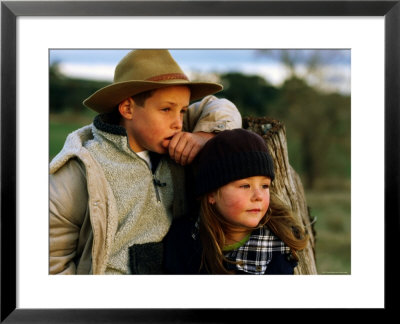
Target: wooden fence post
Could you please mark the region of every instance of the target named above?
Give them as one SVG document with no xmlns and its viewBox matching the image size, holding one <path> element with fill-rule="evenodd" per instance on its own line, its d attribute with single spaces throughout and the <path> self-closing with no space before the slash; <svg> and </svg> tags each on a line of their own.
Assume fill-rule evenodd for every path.
<svg viewBox="0 0 400 324">
<path fill-rule="evenodd" d="M 286 133 L 284 125 L 280 121 L 267 117 L 245 117 L 243 120 L 243 128 L 250 130 L 258 134 L 264 138 L 274 162 L 276 178 L 273 182 L 271 189 L 292 208 L 294 216 L 303 223 L 307 230 L 309 235 L 309 243 L 306 248 L 298 253 L 299 257 L 299 263 L 295 270 L 295 274 L 317 274 L 315 259 L 315 232 L 313 226 L 302 183 L 299 176 L 291 166 L 289 162 L 287 147 Z"/>
</svg>

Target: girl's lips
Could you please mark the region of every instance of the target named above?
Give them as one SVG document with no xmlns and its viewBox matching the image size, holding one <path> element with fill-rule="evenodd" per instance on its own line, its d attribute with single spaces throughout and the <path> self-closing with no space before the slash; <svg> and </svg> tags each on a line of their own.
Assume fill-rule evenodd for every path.
<svg viewBox="0 0 400 324">
<path fill-rule="evenodd" d="M 246 211 L 250 212 L 259 212 L 262 210 L 260 209 L 251 209 Z"/>
</svg>

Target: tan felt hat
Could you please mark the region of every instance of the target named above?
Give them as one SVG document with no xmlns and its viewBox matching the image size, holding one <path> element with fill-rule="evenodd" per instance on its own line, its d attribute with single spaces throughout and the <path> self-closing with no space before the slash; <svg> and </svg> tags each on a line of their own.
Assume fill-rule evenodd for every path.
<svg viewBox="0 0 400 324">
<path fill-rule="evenodd" d="M 152 49 L 141 49 L 129 52 L 118 64 L 115 70 L 113 83 L 105 87 L 100 89 L 83 101 L 84 105 L 100 113 L 104 113 L 110 111 L 121 102 L 127 98 L 145 91 L 151 90 L 174 85 L 184 85 L 189 86 L 191 93 L 190 101 L 198 100 L 207 95 L 213 94 L 223 89 L 222 85 L 216 83 L 204 82 L 191 82 L 181 69 L 168 50 Z"/>
</svg>

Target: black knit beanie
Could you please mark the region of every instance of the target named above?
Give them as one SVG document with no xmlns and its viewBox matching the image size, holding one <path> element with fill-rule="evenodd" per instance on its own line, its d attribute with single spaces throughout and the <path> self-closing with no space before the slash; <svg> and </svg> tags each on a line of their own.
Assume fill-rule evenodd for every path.
<svg viewBox="0 0 400 324">
<path fill-rule="evenodd" d="M 262 137 L 250 131 L 242 129 L 235 129 L 221 132 L 207 142 L 196 158 L 194 166 L 196 171 L 195 176 L 195 193 L 197 197 L 213 191 L 222 186 L 236 180 L 254 176 L 264 176 L 274 179 L 274 172 L 273 161 L 270 155 L 266 144 Z"/>
</svg>

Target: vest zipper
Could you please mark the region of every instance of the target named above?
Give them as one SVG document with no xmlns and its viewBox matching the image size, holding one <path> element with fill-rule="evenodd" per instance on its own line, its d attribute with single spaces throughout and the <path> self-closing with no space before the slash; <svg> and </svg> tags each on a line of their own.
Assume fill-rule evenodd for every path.
<svg viewBox="0 0 400 324">
<path fill-rule="evenodd" d="M 157 200 L 158 203 L 162 202 L 161 201 L 160 193 L 159 192 L 158 187 L 165 187 L 166 185 L 166 183 L 162 183 L 155 177 L 156 169 L 153 174 L 152 168 L 149 165 L 146 160 L 139 156 L 136 152 L 131 149 L 128 136 L 127 137 L 127 145 L 130 150 L 141 160 L 145 163 L 152 175 L 153 180 L 153 184 L 155 189 Z M 158 165 L 157 168 L 158 170 Z"/>
<path fill-rule="evenodd" d="M 158 203 L 159 202 L 161 202 L 160 194 L 158 188 L 159 187 L 165 187 L 166 185 L 166 183 L 161 183 L 160 180 L 156 179 L 155 174 L 153 174 L 153 183 L 155 190 Z"/>
</svg>

